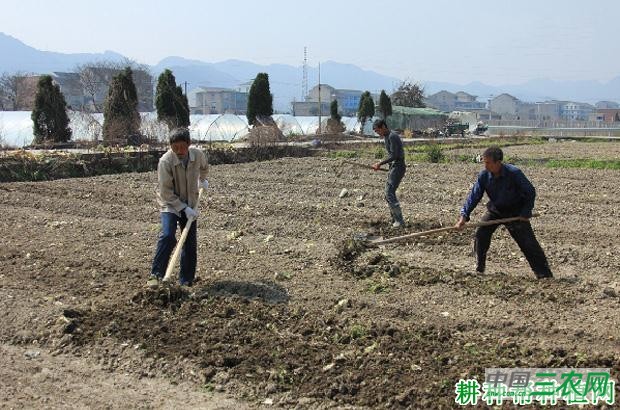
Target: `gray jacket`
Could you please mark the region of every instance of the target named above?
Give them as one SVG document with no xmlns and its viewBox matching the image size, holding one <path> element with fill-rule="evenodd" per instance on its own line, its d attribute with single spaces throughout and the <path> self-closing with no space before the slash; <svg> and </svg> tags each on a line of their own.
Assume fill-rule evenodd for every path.
<svg viewBox="0 0 620 410">
<path fill-rule="evenodd" d="M 161 212 L 169 212 L 179 215 L 182 210 L 187 206 L 195 208 L 198 200 L 199 184 L 199 180 L 203 180 L 207 177 L 208 169 L 208 165 L 206 155 L 200 149 L 189 147 L 189 160 L 186 169 L 183 165 L 174 152 L 170 148 L 160 159 L 158 165 L 158 187 L 157 198 Z"/>
<path fill-rule="evenodd" d="M 384 142 L 386 150 L 388 154 L 388 158 L 380 162 L 381 165 L 386 164 L 390 164 L 390 168 L 394 167 L 405 168 L 405 163 L 404 161 L 405 155 L 402 141 L 399 135 L 395 131 L 390 131 L 390 133 L 384 138 Z"/>
</svg>

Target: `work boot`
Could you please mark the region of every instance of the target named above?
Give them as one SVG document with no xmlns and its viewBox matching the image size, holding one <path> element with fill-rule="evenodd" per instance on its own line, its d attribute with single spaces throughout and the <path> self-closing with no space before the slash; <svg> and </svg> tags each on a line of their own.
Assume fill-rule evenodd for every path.
<svg viewBox="0 0 620 410">
<path fill-rule="evenodd" d="M 553 278 L 553 274 L 549 271 L 548 272 L 538 273 L 536 273 L 537 280 L 538 279 L 540 279 Z"/>
<path fill-rule="evenodd" d="M 394 222 L 392 225 L 393 228 L 401 228 L 405 226 L 405 223 L 400 206 L 393 206 L 395 207 L 391 207 L 391 211 L 393 218 Z"/>
<path fill-rule="evenodd" d="M 150 275 L 148 280 L 146 284 L 146 286 L 150 288 L 154 288 L 158 287 L 160 279 L 160 278 L 155 275 Z"/>
</svg>

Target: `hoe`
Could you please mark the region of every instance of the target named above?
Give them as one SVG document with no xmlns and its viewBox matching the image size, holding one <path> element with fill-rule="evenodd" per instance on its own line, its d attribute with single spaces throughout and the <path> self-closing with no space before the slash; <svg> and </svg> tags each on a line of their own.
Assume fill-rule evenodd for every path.
<svg viewBox="0 0 620 410">
<path fill-rule="evenodd" d="M 163 280 L 165 282 L 171 281 L 173 278 L 173 272 L 179 260 L 182 249 L 188 235 L 191 225 L 194 221 L 194 218 L 188 220 L 182 232 L 179 240 L 169 261 Z M 199 195 L 198 200 L 196 204 L 195 210 L 198 211 L 198 205 L 203 194 L 204 190 L 202 187 L 199 191 Z"/>
<path fill-rule="evenodd" d="M 419 232 L 413 233 L 395 237 L 384 239 L 367 240 L 367 246 L 375 246 L 398 242 L 404 242 L 413 238 L 431 235 L 438 233 L 455 230 L 459 230 L 455 227 L 452 226 L 448 227 L 440 228 Z M 474 223 L 468 223 L 463 226 L 463 228 L 473 228 L 500 224 L 523 220 L 525 219 L 521 217 L 512 217 L 508 218 L 498 219 Z M 537 217 L 539 214 L 532 214 L 532 217 Z"/>
</svg>

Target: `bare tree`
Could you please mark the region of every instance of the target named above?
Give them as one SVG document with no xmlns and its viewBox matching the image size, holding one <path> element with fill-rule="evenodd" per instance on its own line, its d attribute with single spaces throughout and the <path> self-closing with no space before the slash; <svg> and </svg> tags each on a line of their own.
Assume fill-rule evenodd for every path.
<svg viewBox="0 0 620 410">
<path fill-rule="evenodd" d="M 151 111 L 153 108 L 153 78 L 148 66 L 126 58 L 120 61 L 107 60 L 88 62 L 75 67 L 74 71 L 79 74 L 80 82 L 85 94 L 89 97 L 90 103 L 90 111 L 97 112 L 101 112 L 103 108 L 103 101 L 112 78 L 127 67 L 131 68 L 134 74 L 134 80 L 138 93 L 138 97 L 139 109 L 143 111 Z"/>
<path fill-rule="evenodd" d="M 71 123 L 71 127 L 76 138 L 85 141 L 90 141 L 96 145 L 102 138 L 102 125 L 95 117 L 92 113 L 80 111 L 71 111 L 69 114 Z"/>
<path fill-rule="evenodd" d="M 424 99 L 424 87 L 418 83 L 413 83 L 405 79 L 394 92 L 391 97 L 392 104 L 398 106 L 425 108 Z"/>
<path fill-rule="evenodd" d="M 107 88 L 108 83 L 101 68 L 105 67 L 106 63 L 104 62 L 95 62 L 89 63 L 78 65 L 73 70 L 78 74 L 80 83 L 84 91 L 90 98 L 92 105 L 90 111 L 95 112 L 100 111 L 96 98 L 97 94 L 103 94 L 103 91 Z"/>
</svg>

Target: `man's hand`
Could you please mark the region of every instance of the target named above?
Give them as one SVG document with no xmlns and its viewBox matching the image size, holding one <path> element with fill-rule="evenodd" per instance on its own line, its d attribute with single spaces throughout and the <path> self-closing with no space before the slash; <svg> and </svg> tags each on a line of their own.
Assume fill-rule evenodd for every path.
<svg viewBox="0 0 620 410">
<path fill-rule="evenodd" d="M 207 190 L 209 186 L 209 183 L 207 179 L 204 179 L 199 181 L 199 189 L 201 188 L 205 190 Z"/>
<path fill-rule="evenodd" d="M 466 222 L 467 222 L 464 216 L 461 215 L 459 219 L 455 225 L 455 228 L 459 230 L 461 230 L 463 229 Z"/>
<path fill-rule="evenodd" d="M 198 213 L 195 210 L 188 206 L 184 210 L 184 212 L 188 220 L 193 220 L 197 218 L 198 217 Z"/>
<path fill-rule="evenodd" d="M 378 171 L 380 168 L 382 163 L 378 162 L 374 164 L 373 163 L 372 168 L 373 170 Z"/>
</svg>

